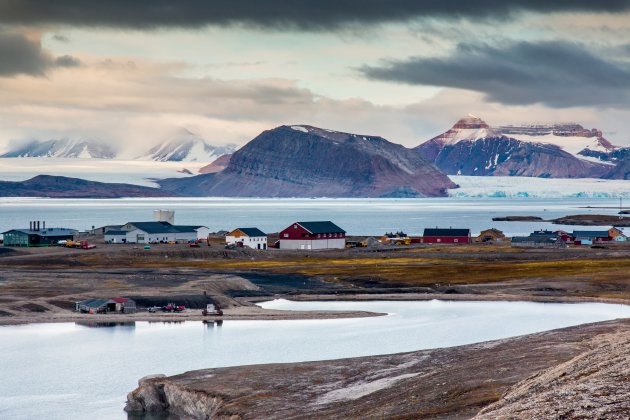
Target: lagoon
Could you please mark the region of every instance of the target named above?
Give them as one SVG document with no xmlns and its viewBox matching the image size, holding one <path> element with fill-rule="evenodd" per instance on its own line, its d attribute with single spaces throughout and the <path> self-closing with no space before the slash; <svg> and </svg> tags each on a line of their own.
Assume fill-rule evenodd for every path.
<svg viewBox="0 0 630 420">
<path fill-rule="evenodd" d="M 122 410 L 127 392 L 135 388 L 140 377 L 154 373 L 174 374 L 196 369 L 249 364 L 333 359 L 410 351 L 468 344 L 593 322 L 630 317 L 630 306 L 593 303 L 567 304 L 519 302 L 465 302 L 453 301 L 291 302 L 284 299 L 261 303 L 264 308 L 291 310 L 363 310 L 386 313 L 388 316 L 348 319 L 263 321 L 226 321 L 221 326 L 199 322 L 165 323 L 137 322 L 125 325 L 107 326 L 74 323 L 38 324 L 0 327 L 0 349 L 3 377 L 0 383 L 0 418 L 25 419 L 39 418 L 54 419 L 124 419 L 127 415 Z"/>
</svg>

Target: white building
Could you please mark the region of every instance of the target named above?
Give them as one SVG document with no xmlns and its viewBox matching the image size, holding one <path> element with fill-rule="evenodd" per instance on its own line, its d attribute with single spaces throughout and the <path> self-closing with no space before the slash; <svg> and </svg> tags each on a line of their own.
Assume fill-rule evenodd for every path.
<svg viewBox="0 0 630 420">
<path fill-rule="evenodd" d="M 257 228 L 237 228 L 230 232 L 225 236 L 227 245 L 232 245 L 247 247 L 254 249 L 267 249 L 267 235 Z"/>
<path fill-rule="evenodd" d="M 128 222 L 119 229 L 106 231 L 104 235 L 105 241 L 109 243 L 145 243 L 186 242 L 201 239 L 206 239 L 210 230 L 203 226 L 189 226 L 173 225 L 167 222 Z"/>
</svg>

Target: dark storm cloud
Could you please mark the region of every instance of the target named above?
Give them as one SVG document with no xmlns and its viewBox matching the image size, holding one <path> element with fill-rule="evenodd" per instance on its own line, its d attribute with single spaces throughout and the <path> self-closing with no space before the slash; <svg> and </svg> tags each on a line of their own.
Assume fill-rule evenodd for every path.
<svg viewBox="0 0 630 420">
<path fill-rule="evenodd" d="M 64 55 L 64 56 L 57 57 L 54 61 L 55 66 L 60 67 L 79 67 L 82 65 L 81 61 L 72 56 L 68 55 Z"/>
<path fill-rule="evenodd" d="M 407 21 L 422 17 L 452 17 L 456 18 L 477 17 L 505 17 L 521 11 L 528 11 L 544 13 L 555 12 L 614 12 L 625 11 L 630 8 L 630 0 L 519 0 L 515 1 L 497 0 L 393 0 L 389 1 L 375 0 L 219 0 L 215 1 L 199 0 L 111 0 L 107 1 L 63 0 L 5 0 L 0 3 L 0 24 L 63 24 L 83 26 L 101 26 L 135 28 L 170 27 L 196 27 L 206 25 L 248 24 L 258 27 L 268 27 L 276 29 L 291 28 L 314 30 L 337 28 L 347 24 L 373 24 L 397 21 Z"/>
<path fill-rule="evenodd" d="M 44 76 L 47 70 L 56 67 L 76 67 L 82 65 L 79 60 L 69 55 L 54 58 L 45 50 L 41 46 L 40 40 L 33 40 L 21 33 L 8 31 L 0 31 L 0 77 L 9 77 L 24 74 L 34 76 Z"/>
<path fill-rule="evenodd" d="M 358 70 L 371 79 L 417 85 L 429 85 L 464 89 L 478 91 L 486 94 L 489 100 L 506 104 L 525 104 L 542 103 L 554 107 L 597 105 L 628 105 L 630 97 L 630 69 L 627 64 L 604 59 L 594 54 L 581 45 L 567 42 L 551 41 L 538 43 L 521 42 L 504 44 L 500 46 L 461 44 L 446 58 L 427 58 L 417 57 L 402 61 L 391 61 L 381 66 L 365 66 Z"/>
<path fill-rule="evenodd" d="M 40 76 L 44 74 L 46 69 L 50 66 L 50 58 L 47 53 L 43 51 L 39 42 L 34 42 L 30 40 L 22 34 L 18 33 L 0 31 L 0 76 L 11 76 L 19 74 L 26 74 Z"/>
</svg>

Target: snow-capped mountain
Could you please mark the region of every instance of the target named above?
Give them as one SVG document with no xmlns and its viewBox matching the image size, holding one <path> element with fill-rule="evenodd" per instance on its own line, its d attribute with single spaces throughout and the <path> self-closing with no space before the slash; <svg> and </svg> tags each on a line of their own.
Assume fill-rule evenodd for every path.
<svg viewBox="0 0 630 420">
<path fill-rule="evenodd" d="M 223 155 L 233 153 L 238 147 L 234 145 L 217 146 L 211 144 L 204 139 L 187 130 L 182 135 L 170 140 L 161 143 L 149 150 L 148 154 L 139 158 L 145 160 L 152 160 L 165 162 L 169 161 L 174 162 L 212 162 Z"/>
<path fill-rule="evenodd" d="M 438 168 L 451 175 L 500 176 L 520 176 L 562 178 L 574 178 L 601 177 L 610 171 L 610 164 L 593 162 L 594 158 L 579 154 L 586 149 L 614 147 L 602 137 L 600 132 L 588 131 L 577 125 L 563 126 L 538 126 L 538 131 L 532 129 L 528 131 L 522 127 L 504 127 L 497 129 L 491 127 L 478 117 L 470 115 L 461 119 L 449 130 L 420 145 L 415 148 L 422 156 L 436 164 Z M 558 127 L 565 127 L 564 132 Z"/>
<path fill-rule="evenodd" d="M 2 158 L 35 157 L 66 158 L 88 158 L 111 159 L 116 158 L 116 153 L 109 145 L 93 140 L 63 139 L 54 140 L 40 141 L 36 140 L 16 145 L 7 152 L 1 155 Z"/>
</svg>

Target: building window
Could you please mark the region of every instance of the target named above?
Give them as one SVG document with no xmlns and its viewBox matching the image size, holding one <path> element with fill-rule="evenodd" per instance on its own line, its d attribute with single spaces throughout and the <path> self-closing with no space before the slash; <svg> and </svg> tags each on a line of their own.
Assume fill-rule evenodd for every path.
<svg viewBox="0 0 630 420">
<path fill-rule="evenodd" d="M 440 241 L 441 243 L 441 239 L 439 238 L 435 241 L 439 243 Z"/>
<path fill-rule="evenodd" d="M 289 236 L 286 232 L 284 235 L 285 238 L 288 238 Z"/>
<path fill-rule="evenodd" d="M 454 239 L 454 243 L 458 243 L 459 240 L 458 239 Z"/>
<path fill-rule="evenodd" d="M 297 225 L 294 225 L 294 229 L 297 229 Z"/>
</svg>

